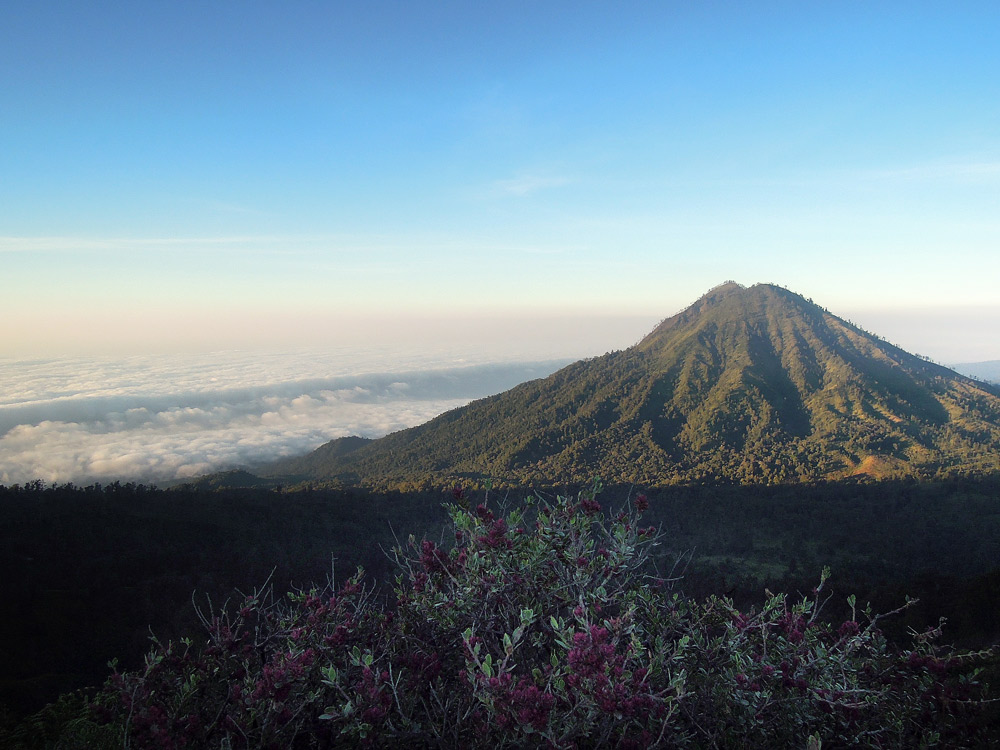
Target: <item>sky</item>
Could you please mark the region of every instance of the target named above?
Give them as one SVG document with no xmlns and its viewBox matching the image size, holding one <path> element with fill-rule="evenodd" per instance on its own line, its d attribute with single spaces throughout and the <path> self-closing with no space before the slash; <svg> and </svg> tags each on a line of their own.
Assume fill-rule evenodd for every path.
<svg viewBox="0 0 1000 750">
<path fill-rule="evenodd" d="M 1000 359 L 1000 11 L 995 3 L 851 2 L 363 2 L 75 2 L 6 0 L 0 20 L 0 358 L 116 355 L 424 341 L 500 350 L 572 349 L 582 356 L 632 344 L 649 328 L 725 280 L 779 283 L 908 349 L 948 363 Z"/>
</svg>

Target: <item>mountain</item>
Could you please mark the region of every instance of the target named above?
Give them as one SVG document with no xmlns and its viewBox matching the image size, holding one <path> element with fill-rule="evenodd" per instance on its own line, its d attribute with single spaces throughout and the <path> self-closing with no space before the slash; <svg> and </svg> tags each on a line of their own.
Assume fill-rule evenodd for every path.
<svg viewBox="0 0 1000 750">
<path fill-rule="evenodd" d="M 801 296 L 776 286 L 727 283 L 713 289 L 688 308 L 661 323 L 635 346 L 572 364 L 551 375 L 448 412 L 424 424 L 371 441 L 349 438 L 333 441 L 304 457 L 274 465 L 268 474 L 366 484 L 406 486 L 493 478 L 502 482 L 561 483 L 585 481 L 597 474 L 609 482 L 632 482 L 648 486 L 696 482 L 769 483 L 834 479 L 860 474 L 883 478 L 979 475 L 1000 471 L 1000 388 L 977 381 L 906 352 L 832 314 Z"/>
<path fill-rule="evenodd" d="M 988 381 L 994 384 L 1000 384 L 1000 360 L 993 360 L 981 362 L 954 364 L 951 368 L 962 374 L 976 379 Z"/>
</svg>

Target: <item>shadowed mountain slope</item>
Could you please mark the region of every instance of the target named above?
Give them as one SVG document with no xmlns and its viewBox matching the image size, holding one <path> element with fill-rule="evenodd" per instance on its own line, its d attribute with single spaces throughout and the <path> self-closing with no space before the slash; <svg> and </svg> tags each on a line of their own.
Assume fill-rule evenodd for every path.
<svg viewBox="0 0 1000 750">
<path fill-rule="evenodd" d="M 664 321 L 634 347 L 570 365 L 552 375 L 452 410 L 425 424 L 370 441 L 349 438 L 331 442 L 308 456 L 275 465 L 267 474 L 381 485 L 492 478 L 507 482 L 578 482 L 596 475 L 613 482 L 633 482 L 648 486 L 693 482 L 766 483 L 831 479 L 862 473 L 878 477 L 924 477 L 985 474 L 1000 470 L 1000 389 L 963 376 L 904 351 L 835 316 L 805 298 L 776 286 L 725 284 L 715 288 L 684 311 Z"/>
</svg>

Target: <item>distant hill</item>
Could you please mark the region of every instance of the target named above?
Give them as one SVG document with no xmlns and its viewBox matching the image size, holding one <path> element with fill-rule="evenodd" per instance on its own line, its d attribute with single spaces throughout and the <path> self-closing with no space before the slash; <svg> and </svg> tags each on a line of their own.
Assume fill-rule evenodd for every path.
<svg viewBox="0 0 1000 750">
<path fill-rule="evenodd" d="M 715 288 L 680 313 L 665 320 L 634 347 L 571 364 L 552 375 L 452 410 L 422 425 L 370 441 L 349 438 L 331 442 L 305 457 L 273 466 L 266 474 L 277 477 L 402 486 L 491 478 L 512 483 L 573 483 L 598 475 L 610 482 L 633 482 L 647 486 L 702 482 L 767 483 L 807 481 L 865 475 L 882 478 L 982 475 L 1000 470 L 1000 390 L 908 353 L 834 315 L 796 293 L 763 283 L 748 288 L 730 282 Z"/>
<path fill-rule="evenodd" d="M 996 384 L 1000 384 L 1000 360 L 993 360 L 981 362 L 955 364 L 951 368 L 964 375 Z"/>
</svg>

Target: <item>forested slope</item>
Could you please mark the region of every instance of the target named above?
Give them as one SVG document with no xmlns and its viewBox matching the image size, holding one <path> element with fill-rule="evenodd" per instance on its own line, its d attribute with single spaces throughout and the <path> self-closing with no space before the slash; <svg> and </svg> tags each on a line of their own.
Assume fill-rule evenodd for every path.
<svg viewBox="0 0 1000 750">
<path fill-rule="evenodd" d="M 848 323 L 798 295 L 775 286 L 726 284 L 711 291 L 688 309 L 664 321 L 635 347 L 574 363 L 552 375 L 448 412 L 425 424 L 375 440 L 340 439 L 298 460 L 282 462 L 263 472 L 269 476 L 332 479 L 349 484 L 419 487 L 458 478 L 468 482 L 487 477 L 512 484 L 584 481 L 597 474 L 607 481 L 659 486 L 680 483 L 778 483 L 834 479 L 860 474 L 883 478 L 981 476 L 1000 470 L 1000 390 L 908 353 Z"/>
</svg>

